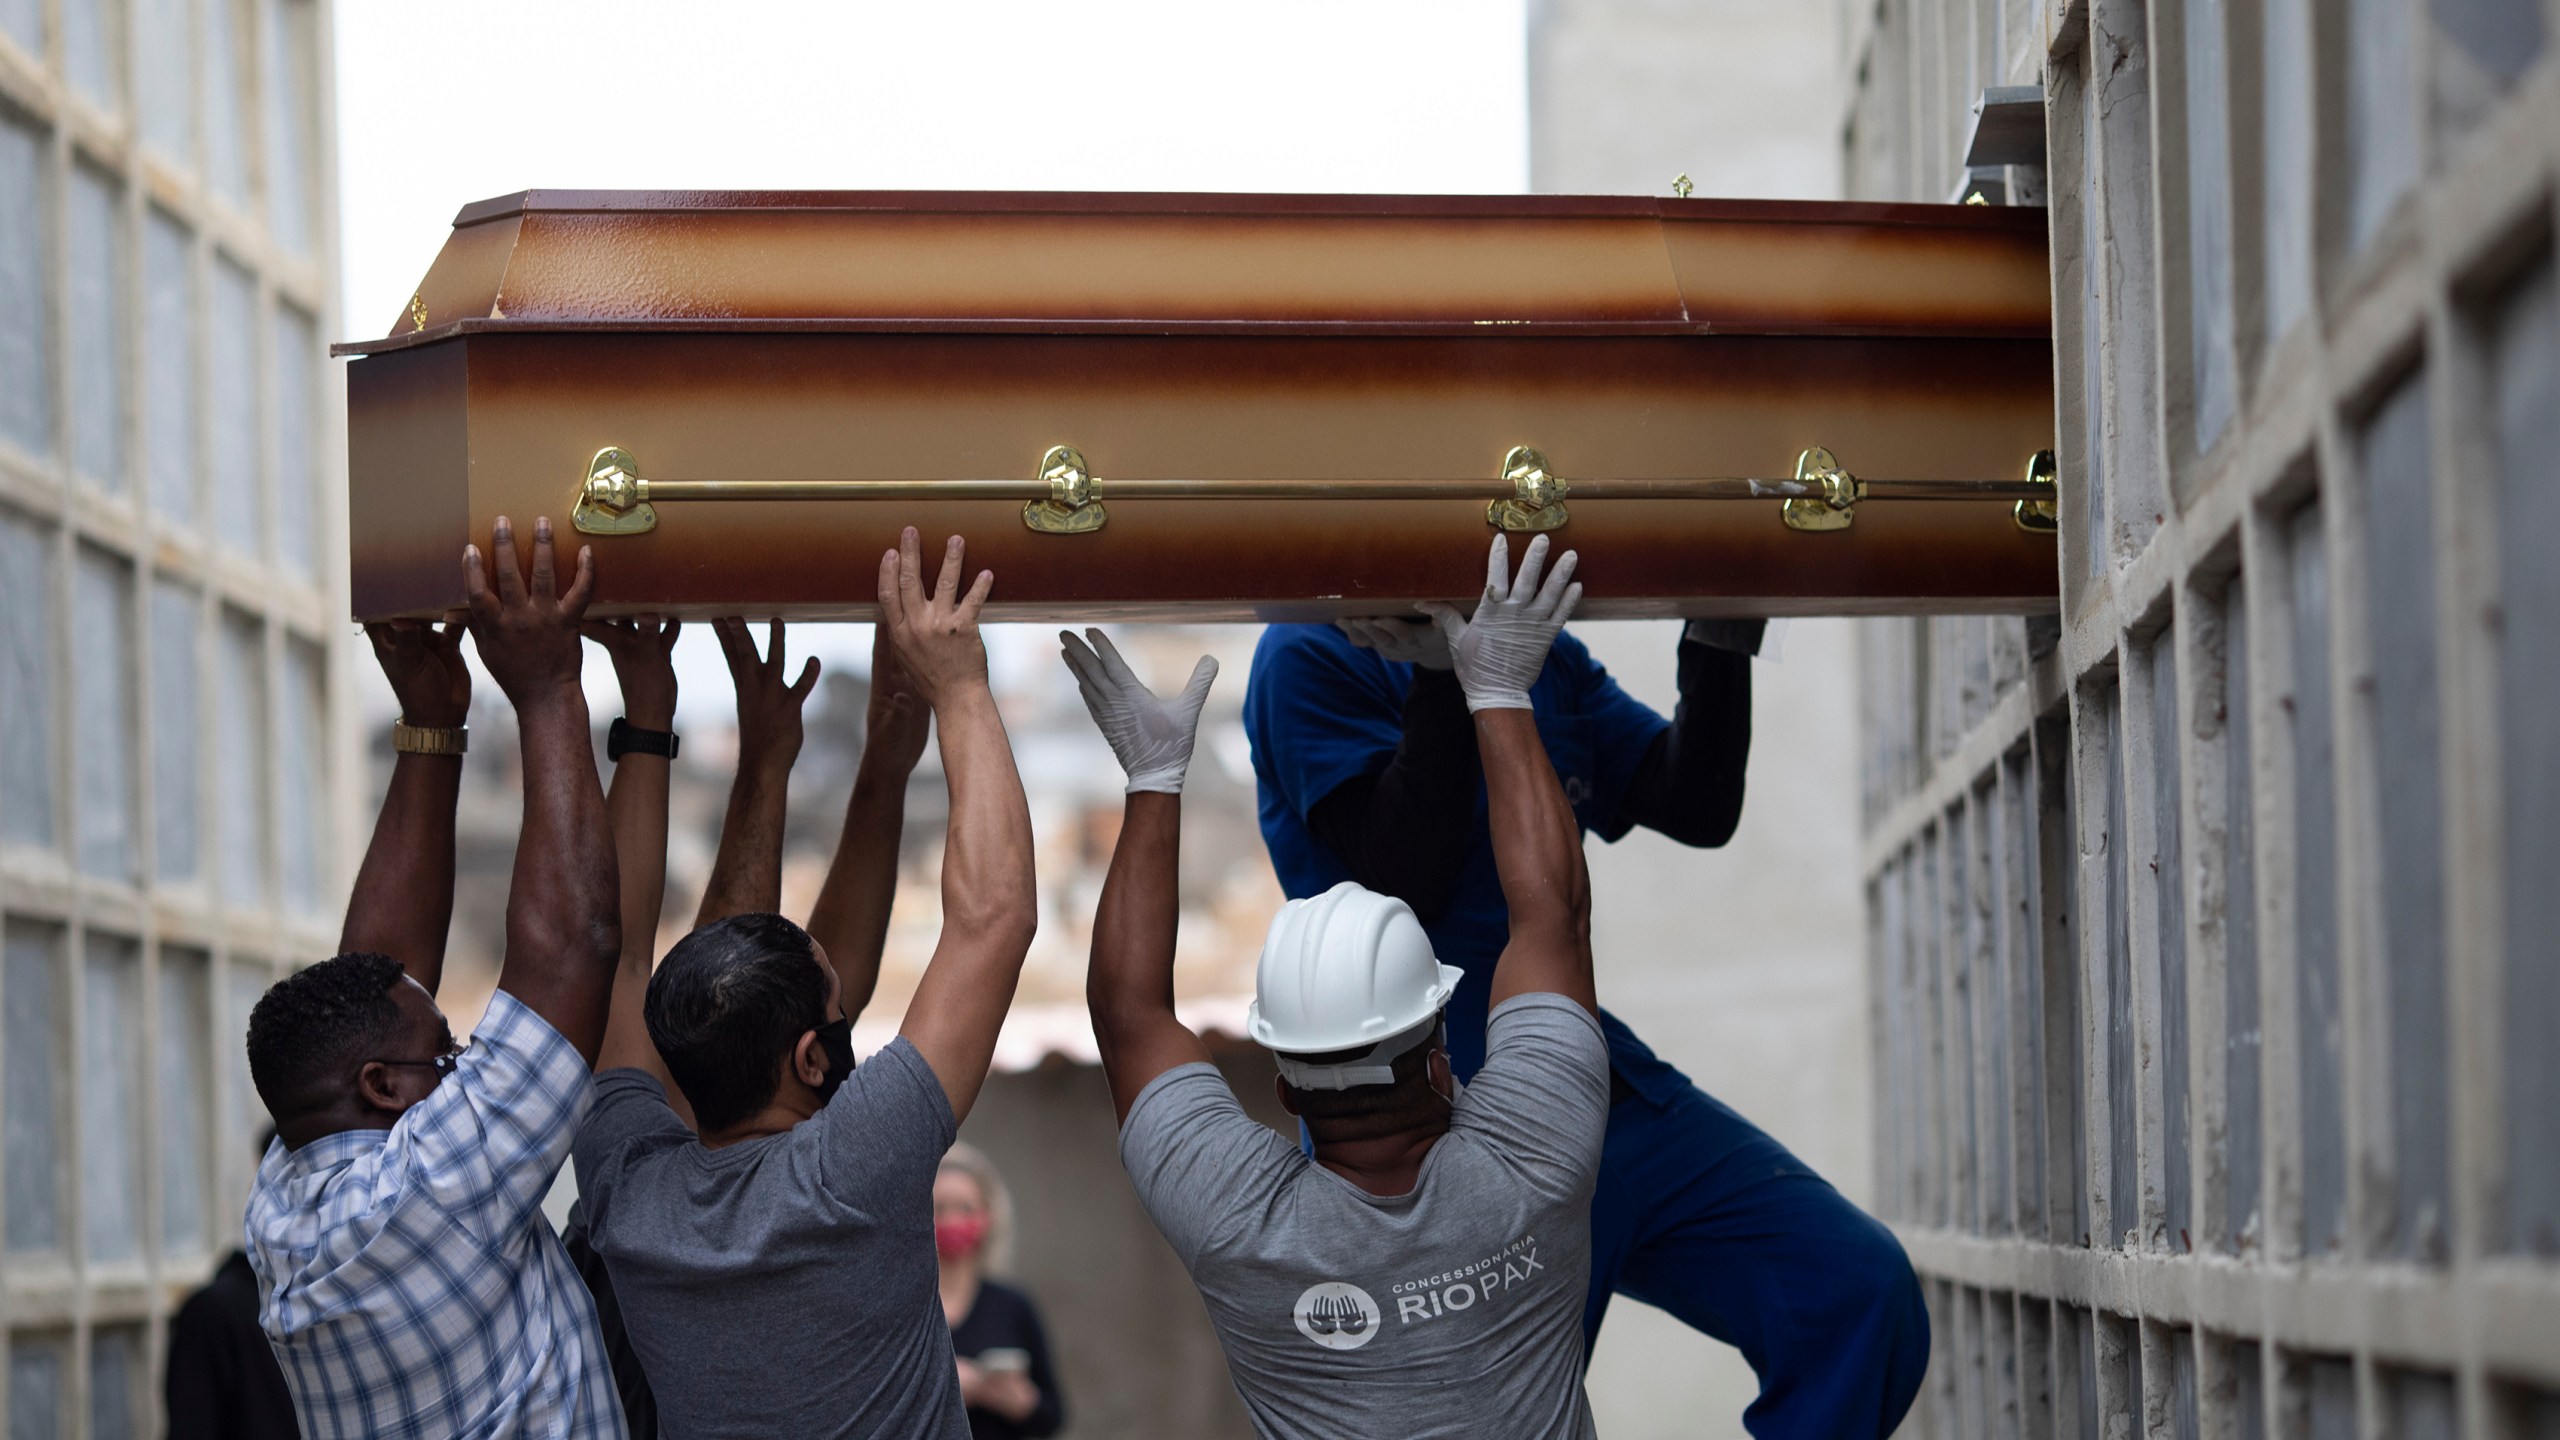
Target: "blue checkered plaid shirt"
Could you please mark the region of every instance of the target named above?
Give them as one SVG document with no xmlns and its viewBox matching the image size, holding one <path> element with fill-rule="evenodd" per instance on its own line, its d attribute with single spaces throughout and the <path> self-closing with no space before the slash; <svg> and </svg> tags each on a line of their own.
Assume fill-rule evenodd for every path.
<svg viewBox="0 0 2560 1440">
<path fill-rule="evenodd" d="M 575 1047 L 503 989 L 495 994 L 455 1072 L 388 1130 L 341 1131 L 289 1152 L 277 1141 L 263 1159 L 246 1214 L 246 1247 L 261 1286 L 261 1324 L 279 1356 L 306 1437 L 623 1437 L 626 1431 L 590 1295 L 539 1209 L 589 1103 L 591 1078 Z"/>
</svg>

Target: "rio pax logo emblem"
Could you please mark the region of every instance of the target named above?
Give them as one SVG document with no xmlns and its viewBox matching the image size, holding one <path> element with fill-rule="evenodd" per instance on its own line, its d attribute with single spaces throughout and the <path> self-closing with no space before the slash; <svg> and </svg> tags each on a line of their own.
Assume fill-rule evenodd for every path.
<svg viewBox="0 0 2560 1440">
<path fill-rule="evenodd" d="M 1366 1344 L 1376 1335 L 1382 1315 L 1372 1295 L 1359 1287 L 1341 1282 L 1323 1282 L 1309 1288 L 1298 1299 L 1292 1312 L 1299 1332 L 1318 1345 L 1333 1350 L 1354 1350 Z"/>
</svg>

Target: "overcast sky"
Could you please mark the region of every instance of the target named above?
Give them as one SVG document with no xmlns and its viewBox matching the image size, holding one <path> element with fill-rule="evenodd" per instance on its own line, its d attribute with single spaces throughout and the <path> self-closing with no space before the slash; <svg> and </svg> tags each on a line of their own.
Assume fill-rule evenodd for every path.
<svg viewBox="0 0 2560 1440">
<path fill-rule="evenodd" d="M 1527 188 L 1525 0 L 1072 0 L 928 0 L 924 3 L 623 0 L 440 0 L 431 6 L 369 0 L 335 9 L 345 339 L 385 334 L 466 202 L 529 188 L 885 188 L 1512 193 Z M 708 632 L 686 639 L 686 711 L 728 702 Z M 804 632 L 831 664 L 867 656 L 867 626 Z M 1049 663 L 1053 642 L 1022 634 L 1018 663 Z"/>
</svg>

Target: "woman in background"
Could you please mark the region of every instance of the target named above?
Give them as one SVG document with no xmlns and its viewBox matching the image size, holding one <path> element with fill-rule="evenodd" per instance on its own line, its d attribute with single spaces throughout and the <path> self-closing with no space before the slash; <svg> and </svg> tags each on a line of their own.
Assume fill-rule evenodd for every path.
<svg viewBox="0 0 2560 1440">
<path fill-rule="evenodd" d="M 974 1440 L 1035 1440 L 1055 1434 L 1063 1423 L 1062 1400 L 1037 1312 L 1025 1293 L 984 1276 L 1011 1220 L 1009 1196 L 985 1156 L 966 1143 L 955 1143 L 944 1157 L 934 1187 L 935 1240 L 940 1262 L 940 1293 L 957 1360 L 960 1388 Z"/>
</svg>

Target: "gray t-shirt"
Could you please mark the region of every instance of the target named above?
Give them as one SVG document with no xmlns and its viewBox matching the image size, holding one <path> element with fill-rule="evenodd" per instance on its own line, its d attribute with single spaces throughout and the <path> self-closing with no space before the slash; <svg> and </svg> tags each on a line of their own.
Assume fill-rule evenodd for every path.
<svg viewBox="0 0 2560 1440">
<path fill-rule="evenodd" d="M 1198 1285 L 1256 1430 L 1274 1440 L 1330 1440 L 1339 1436 L 1590 1437 L 1594 1431 L 1582 1384 L 1582 1315 L 1590 1263 L 1588 1206 L 1601 1156 L 1610 1092 L 1607 1046 L 1594 1015 L 1557 994 L 1516 996 L 1492 1014 L 1485 1064 L 1459 1097 L 1448 1133 L 1426 1155 L 1414 1190 L 1400 1197 L 1375 1197 L 1306 1158 L 1294 1143 L 1247 1116 L 1214 1066 L 1189 1064 L 1159 1075 L 1137 1098 L 1121 1134 L 1121 1152 L 1140 1199 Z"/>
<path fill-rule="evenodd" d="M 636 1069 L 602 1074 L 572 1154 L 595 1248 L 602 1256 L 669 1436 L 969 1438 L 949 1335 L 938 1293 L 931 1192 L 936 1171 L 957 1130 L 946 1094 L 922 1056 L 902 1037 L 861 1065 L 817 1115 L 786 1132 L 714 1150 L 703 1147 L 670 1109 L 658 1080 Z"/>
</svg>

